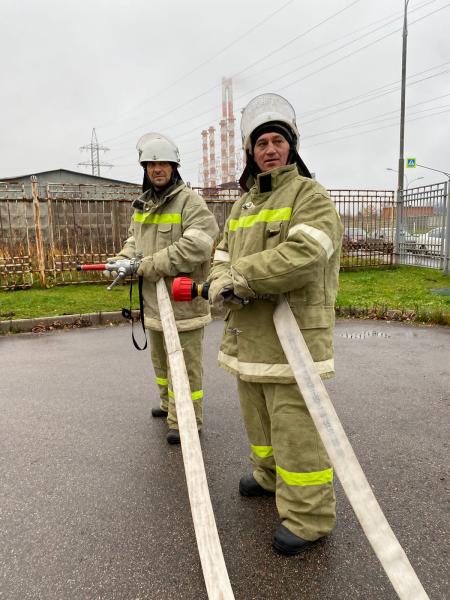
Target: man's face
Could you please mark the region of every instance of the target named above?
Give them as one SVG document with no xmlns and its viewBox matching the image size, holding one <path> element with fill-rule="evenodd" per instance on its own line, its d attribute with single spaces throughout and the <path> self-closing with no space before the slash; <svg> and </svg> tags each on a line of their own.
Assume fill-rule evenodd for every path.
<svg viewBox="0 0 450 600">
<path fill-rule="evenodd" d="M 170 162 L 156 161 L 149 161 L 146 165 L 146 169 L 147 175 L 154 188 L 158 190 L 163 188 L 167 186 L 171 179 L 172 173 L 172 166 Z"/>
<path fill-rule="evenodd" d="M 268 132 L 260 136 L 256 141 L 253 152 L 255 162 L 262 173 L 278 167 L 286 165 L 290 151 L 290 146 L 288 142 L 281 134 Z"/>
</svg>

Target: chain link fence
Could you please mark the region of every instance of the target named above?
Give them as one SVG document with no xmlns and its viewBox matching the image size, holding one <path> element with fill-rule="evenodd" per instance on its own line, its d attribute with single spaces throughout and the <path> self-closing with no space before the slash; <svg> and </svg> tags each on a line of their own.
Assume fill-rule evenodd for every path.
<svg viewBox="0 0 450 600">
<path fill-rule="evenodd" d="M 27 288 L 38 282 L 44 287 L 48 286 L 98 281 L 99 277 L 97 273 L 76 271 L 76 264 L 101 262 L 118 253 L 127 236 L 132 212 L 131 202 L 142 193 L 139 185 L 50 184 L 40 187 L 35 180 L 27 185 L 0 183 L 0 289 L 14 289 Z M 398 216 L 395 194 L 392 190 L 329 190 L 344 225 L 344 235 L 341 264 L 343 268 L 371 267 L 398 264 L 413 264 L 440 269 L 445 263 L 445 249 L 448 263 L 448 241 L 445 247 L 447 224 L 447 183 L 408 190 L 399 206 Z M 240 195 L 237 189 L 195 189 L 204 198 L 222 230 L 233 204 Z M 397 237 L 397 216 L 400 224 L 399 233 Z"/>
</svg>

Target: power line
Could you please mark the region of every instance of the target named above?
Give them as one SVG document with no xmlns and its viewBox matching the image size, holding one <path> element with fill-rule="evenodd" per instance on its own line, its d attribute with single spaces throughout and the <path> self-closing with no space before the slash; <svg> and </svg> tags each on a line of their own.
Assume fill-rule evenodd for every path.
<svg viewBox="0 0 450 600">
<path fill-rule="evenodd" d="M 144 100 L 129 111 L 134 111 L 146 104 L 174 86 L 175 85 L 214 60 L 216 58 L 243 39 L 270 19 L 283 10 L 295 0 L 288 0 L 287 2 L 264 18 L 224 47 L 219 51 L 177 79 L 160 90 L 152 96 Z M 196 97 L 197 98 L 208 92 L 205 92 Z M 214 89 L 219 86 L 217 83 L 217 85 L 210 89 Z"/>
<path fill-rule="evenodd" d="M 219 52 L 212 56 L 171 84 L 161 91 L 165 91 L 183 79 L 184 79 L 201 68 L 203 66 L 209 63 L 237 43 L 246 37 L 252 32 L 270 19 L 278 13 L 285 9 L 287 6 L 293 2 L 293 0 L 289 0 L 285 4 L 280 7 L 252 27 L 223 48 Z"/>
<path fill-rule="evenodd" d="M 365 34 L 367 36 L 381 28 L 383 28 L 402 18 L 403 11 L 396 11 L 396 12 L 370 23 L 366 26 L 362 28 L 361 27 L 337 38 L 319 45 L 312 49 L 307 50 L 300 55 L 290 58 L 269 67 L 271 69 L 275 69 L 288 63 L 298 59 L 299 57 L 303 58 L 307 55 L 312 53 L 320 49 L 331 45 L 354 34 L 369 28 L 374 25 L 385 22 L 388 19 L 396 15 L 396 17 L 387 23 L 370 31 Z M 410 11 L 411 13 L 421 9 L 430 4 L 436 2 L 436 0 L 428 0 Z M 260 75 L 263 73 L 267 72 L 267 67 L 263 71 L 259 71 L 251 76 L 255 77 Z M 334 50 L 333 52 L 342 48 L 342 46 Z M 259 60 L 252 64 L 257 64 L 261 61 Z M 354 40 L 349 43 L 350 44 L 357 40 Z M 322 55 L 323 59 L 326 55 Z"/>
<path fill-rule="evenodd" d="M 215 84 L 215 85 L 203 92 L 197 95 L 172 108 L 168 111 L 162 114 L 155 117 L 150 121 L 151 123 L 163 118 L 171 114 L 177 109 L 182 108 L 203 96 L 204 96 L 219 87 L 219 84 Z M 141 131 L 144 126 L 148 126 L 147 122 L 145 125 L 141 125 L 116 136 L 108 139 L 106 141 L 110 142 L 125 136 L 129 134 L 137 131 Z"/>
<path fill-rule="evenodd" d="M 376 92 L 388 87 L 399 83 L 397 81 L 370 90 L 364 94 L 349 98 L 338 103 L 310 111 L 303 114 L 312 114 L 333 108 L 334 106 L 338 106 L 369 95 L 371 97 L 364 99 L 359 102 L 348 107 L 344 107 L 330 113 L 303 122 L 302 126 L 313 122 L 320 119 L 325 118 L 344 111 L 359 105 L 373 100 L 398 90 L 399 86 L 376 95 Z M 448 65 L 450 61 L 439 64 L 413 74 L 408 77 L 408 79 L 413 78 L 417 76 L 442 67 Z M 447 73 L 449 68 L 439 73 L 427 76 L 407 84 L 408 87 L 432 78 L 440 76 Z M 186 135 L 198 131 L 199 127 L 197 126 L 177 136 L 177 141 L 181 139 Z M 115 161 L 132 154 L 128 152 L 115 158 Z M 197 138 L 189 138 L 185 143 L 195 140 Z M 201 152 L 195 149 L 188 153 Z"/>
<path fill-rule="evenodd" d="M 315 70 L 303 77 L 277 89 L 276 91 L 281 91 L 320 72 L 356 54 L 378 42 L 396 33 L 401 30 L 401 27 L 371 42 L 336 60 Z M 302 65 L 294 69 L 283 75 L 252 89 L 252 90 L 241 95 L 236 98 L 238 100 L 250 94 L 287 76 L 297 71 L 302 68 L 310 65 Z M 215 110 L 214 108 L 206 111 L 202 111 L 193 116 L 188 119 L 184 119 L 166 128 L 174 128 L 180 125 L 184 124 L 197 118 L 210 113 Z M 412 25 L 430 16 L 435 13 L 448 7 L 450 5 L 446 5 L 429 13 L 420 18 L 415 21 L 411 22 L 411 26 Z M 343 11 L 341 10 L 326 19 L 315 26 L 314 28 L 320 25 L 334 17 Z M 434 2 L 436 0 L 430 0 L 432 1 L 423 4 L 418 8 L 422 8 Z M 326 53 L 326 54 L 314 60 L 313 62 L 316 62 L 327 56 L 330 53 Z M 160 119 L 172 113 L 172 110 L 158 117 Z M 373 31 L 361 36 L 357 39 L 361 39 L 370 35 Z M 145 124 L 133 130 L 134 131 L 141 129 L 149 124 Z M 342 46 L 340 49 L 358 40 L 355 40 Z M 189 100 L 182 105 L 179 106 L 184 106 L 186 103 L 190 103 L 191 100 Z M 191 130 L 181 135 L 185 135 L 194 130 Z M 355 2 L 345 8 L 348 8 L 357 2 Z M 299 35 L 306 35 L 309 31 Z M 392 23 L 390 22 L 383 26 L 384 27 Z M 195 99 L 206 93 L 198 95 Z M 127 133 L 117 136 L 122 137 Z M 240 71 L 236 76 L 244 71 Z M 295 39 L 301 36 L 297 36 Z M 211 88 L 209 91 L 215 88 Z M 198 128 L 194 128 L 195 131 Z M 283 48 L 286 44 L 282 46 Z"/>
<path fill-rule="evenodd" d="M 346 124 L 336 128 L 308 135 L 303 137 L 303 140 L 308 140 L 315 137 L 318 137 L 333 133 L 347 129 L 367 126 L 368 124 L 377 122 L 378 121 L 391 120 L 396 113 L 398 113 L 398 109 L 382 113 L 371 118 L 353 122 L 353 123 Z M 447 108 L 450 104 L 438 107 L 431 107 L 410 113 L 411 115 L 442 108 Z M 445 95 L 437 97 L 427 101 L 418 103 L 406 108 L 412 108 L 419 105 L 450 95 L 450 94 L 445 94 Z"/>
<path fill-rule="evenodd" d="M 306 149 L 321 145 L 331 144 L 332 143 L 357 137 L 370 133 L 387 129 L 398 126 L 398 120 L 396 119 L 393 123 L 379 127 L 373 128 L 369 130 L 347 135 L 332 139 L 312 144 L 308 144 L 301 148 Z M 450 107 L 449 109 L 443 110 L 430 115 L 425 115 L 418 117 L 405 119 L 408 123 L 448 113 L 450 112 Z M 198 163 L 197 159 L 192 161 L 182 162 L 181 169 L 182 170 Z M 125 167 L 134 165 L 119 165 Z M 437 107 L 428 110 L 433 110 L 437 108 L 443 108 L 441 107 Z"/>
<path fill-rule="evenodd" d="M 258 64 L 267 58 L 272 56 L 293 43 L 294 42 L 310 33 L 322 25 L 331 20 L 337 16 L 350 8 L 362 0 L 354 0 L 354 1 L 342 9 L 331 15 L 325 19 L 316 24 L 310 28 L 296 36 L 287 42 L 283 44 L 257 60 L 240 71 L 232 75 L 232 77 L 237 77 L 251 68 L 257 64 Z"/>
<path fill-rule="evenodd" d="M 283 87 L 278 89 L 277 91 L 284 89 L 293 85 L 329 67 L 348 58 L 353 55 L 374 44 L 399 31 L 398 29 L 386 35 L 381 37 L 358 49 L 333 62 L 326 65 L 302 78 Z M 214 108 L 209 110 L 199 113 L 193 116 L 188 119 L 184 119 L 181 121 L 171 126 L 172 128 L 188 122 L 198 118 L 199 117 L 209 113 L 215 110 Z M 435 10 L 431 12 L 412 22 L 411 25 L 412 25 L 450 6 L 449 4 L 446 5 Z M 198 131 L 198 125 L 196 127 L 183 133 L 178 136 L 178 138 L 184 137 L 184 136 L 189 134 L 194 131 Z M 436 75 L 433 75 L 427 78 L 413 82 L 409 86 L 415 84 L 426 79 L 440 75 L 447 71 L 445 71 Z M 386 94 L 391 93 L 396 90 L 389 90 L 382 93 L 378 97 Z M 272 83 L 286 76 L 285 74 L 281 77 L 275 79 L 268 83 Z M 238 99 L 243 97 L 243 96 L 247 95 L 252 92 L 248 92 L 238 97 Z M 431 3 L 431 1 L 422 5 L 421 7 L 425 6 Z M 368 101 L 373 99 L 378 96 L 375 96 L 367 100 Z M 299 69 L 298 68 L 291 71 L 294 72 Z M 383 89 L 386 85 L 381 87 L 378 89 Z M 350 107 L 348 107 L 340 110 L 346 110 Z M 374 32 L 370 32 L 368 35 Z M 263 85 L 269 85 L 267 83 Z M 255 89 L 261 89 L 259 87 Z M 325 110 L 324 108 L 319 110 Z M 335 113 L 329 113 L 334 115 Z M 360 104 L 364 102 L 360 102 Z M 386 84 L 391 85 L 393 84 Z M 325 116 L 331 116 L 327 115 Z M 443 63 L 446 64 L 448 63 Z M 338 103 L 341 104 L 343 103 Z M 335 111 L 336 112 L 340 111 Z M 313 120 L 309 121 L 310 122 Z"/>
<path fill-rule="evenodd" d="M 368 95 L 373 94 L 386 88 L 398 84 L 399 80 L 384 85 L 365 92 L 364 93 L 339 102 L 328 105 L 319 109 L 314 109 L 300 113 L 300 116 L 305 116 L 333 108 L 342 104 L 344 104 L 353 100 L 363 98 Z M 407 77 L 407 79 L 421 75 L 428 72 L 442 67 L 450 63 L 450 61 L 447 61 L 438 65 L 434 65 L 422 71 L 417 72 L 412 74 Z"/>
<path fill-rule="evenodd" d="M 306 125 L 321 119 L 327 118 L 333 115 L 382 97 L 395 92 L 399 90 L 401 86 L 397 85 L 391 89 L 386 90 L 380 93 L 376 94 L 374 92 L 399 83 L 400 82 L 395 82 L 395 84 L 388 84 L 372 91 L 366 94 L 354 97 L 336 104 L 309 112 L 308 114 L 313 114 L 328 109 L 333 108 L 333 106 L 337 106 L 355 99 L 363 98 L 362 100 L 351 105 L 326 114 L 314 118 L 307 121 L 302 121 L 302 126 Z M 411 82 L 407 84 L 407 88 L 429 79 L 440 76 L 447 73 L 449 69 L 443 71 Z M 407 79 L 414 77 L 424 72 L 431 70 L 432 69 L 427 69 L 427 70 L 408 77 Z M 444 65 L 449 64 L 450 60 L 442 65 L 433 68 L 439 68 Z M 371 96 L 370 97 L 363 99 L 367 95 Z"/>
<path fill-rule="evenodd" d="M 332 62 L 325 65 L 301 78 L 281 87 L 278 87 L 277 91 L 281 91 L 293 86 L 294 85 L 301 82 L 318 73 L 348 58 L 387 38 L 402 30 L 402 28 L 399 28 L 371 42 Z M 450 4 L 448 4 L 443 7 L 437 9 L 410 23 L 412 25 L 450 6 Z M 276 78 L 255 88 L 238 98 L 248 95 L 279 80 L 281 78 Z M 282 78 L 298 70 L 298 68 L 282 76 Z"/>
<path fill-rule="evenodd" d="M 265 85 L 267 85 L 271 83 L 298 71 L 309 67 L 313 64 L 367 37 L 379 30 L 384 28 L 399 20 L 397 17 L 375 28 L 368 32 L 363 34 L 356 38 L 345 43 L 338 47 L 333 49 L 326 53 L 305 64 L 303 64 L 289 71 L 288 72 Z M 396 30 L 361 48 L 356 50 L 355 53 L 360 51 L 371 45 L 371 44 L 381 40 L 400 30 Z M 430 1 L 415 9 L 416 10 L 434 2 L 437 0 L 430 0 Z M 339 62 L 348 56 L 352 56 L 350 54 L 335 61 Z M 330 44 L 325 44 L 317 48 L 323 47 Z M 320 68 L 319 71 L 314 71 L 313 74 L 320 72 Z M 352 34 L 362 30 L 360 29 L 355 31 Z M 294 84 L 290 84 L 284 87 L 289 87 Z M 304 78 L 308 78 L 311 74 L 309 74 Z M 323 68 L 327 68 L 326 64 Z M 286 88 L 282 87 L 281 90 Z M 335 63 L 331 63 L 333 66 Z"/>
<path fill-rule="evenodd" d="M 312 144 L 306 146 L 306 148 L 310 148 L 315 146 L 322 145 L 355 137 L 376 131 L 386 129 L 391 127 L 398 126 L 398 120 L 394 120 L 396 121 L 391 124 L 380 127 L 375 128 L 365 131 L 340 137 L 325 141 Z M 421 117 L 417 117 L 412 119 L 406 119 L 407 122 L 411 122 L 431 117 L 450 112 L 450 109 L 430 115 L 426 115 Z"/>
<path fill-rule="evenodd" d="M 306 35 L 320 26 L 334 18 L 357 3 L 362 0 L 355 0 L 352 3 L 323 20 L 312 27 L 308 30 L 302 33 L 272 52 L 272 55 L 282 49 L 289 45 L 301 37 Z M 182 108 L 210 92 L 220 86 L 218 84 L 185 101 L 179 105 L 151 120 L 150 123 L 154 122 L 171 114 L 175 110 Z M 271 15 L 249 30 L 234 42 L 228 45 L 226 48 L 230 47 L 251 31 L 258 27 L 263 23 L 290 3 L 289 2 L 273 13 Z M 148 127 L 149 123 L 148 122 L 124 133 L 106 140 L 108 142 L 118 139 L 143 128 L 144 127 Z M 262 61 L 266 57 L 264 57 L 253 63 L 244 69 L 233 75 L 232 77 L 236 77 L 255 65 Z M 211 110 L 201 112 L 200 114 L 190 118 L 190 120 L 207 113 L 211 112 Z M 210 62 L 211 58 L 204 62 Z M 224 49 L 219 54 L 226 50 Z M 181 80 L 181 77 L 177 82 Z M 174 84 L 170 84 L 170 87 Z"/>
<path fill-rule="evenodd" d="M 340 102 L 333 105 L 330 105 L 321 109 L 317 109 L 303 114 L 310 114 L 337 106 L 343 103 L 346 103 L 364 96 L 375 93 L 376 91 L 384 89 L 386 86 L 390 86 L 395 84 L 399 82 L 394 82 L 369 91 L 362 95 L 351 98 Z M 435 69 L 440 68 L 450 63 L 450 60 L 437 66 L 434 66 L 424 70 L 411 75 L 407 78 L 412 78 Z M 448 70 L 443 71 L 443 72 L 428 76 L 413 82 L 407 85 L 414 85 L 423 81 L 445 74 Z M 191 129 L 184 133 L 179 135 L 178 138 L 181 138 L 190 133 L 199 129 L 196 127 Z M 347 108 L 344 108 L 324 116 L 326 117 L 343 110 L 347 110 Z M 388 92 L 396 91 L 397 88 Z M 308 123 L 313 121 L 311 119 Z M 380 96 L 374 96 L 375 98 Z M 369 100 L 373 100 L 370 97 Z"/>
</svg>

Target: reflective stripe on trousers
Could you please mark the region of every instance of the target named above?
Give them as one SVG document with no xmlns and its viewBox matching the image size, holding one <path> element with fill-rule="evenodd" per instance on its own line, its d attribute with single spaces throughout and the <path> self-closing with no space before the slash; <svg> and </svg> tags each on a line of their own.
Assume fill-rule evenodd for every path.
<svg viewBox="0 0 450 600">
<path fill-rule="evenodd" d="M 191 398 L 194 402 L 203 398 L 203 390 L 196 390 L 198 391 L 191 392 Z M 175 396 L 173 391 L 169 387 L 168 392 L 168 394 L 170 398 L 174 398 Z"/>
<path fill-rule="evenodd" d="M 243 416 L 252 451 L 251 458 L 254 468 L 253 474 L 258 483 L 268 490 L 276 491 L 276 500 L 278 512 L 284 525 L 297 535 L 308 540 L 313 540 L 327 534 L 333 529 L 335 522 L 335 500 L 333 486 L 333 471 L 327 454 L 296 384 L 254 383 L 238 380 L 238 388 Z"/>
<path fill-rule="evenodd" d="M 200 429 L 203 421 L 203 393 L 202 384 L 203 368 L 202 364 L 203 350 L 203 340 L 204 328 L 199 328 L 194 330 L 178 332 L 188 375 L 192 396 L 197 425 Z M 178 429 L 175 400 L 172 390 L 170 370 L 166 354 L 163 333 L 159 331 L 149 330 L 149 336 L 152 360 L 158 385 L 160 390 L 160 407 L 168 411 L 167 423 L 171 429 Z M 163 404 L 167 397 L 167 405 Z M 163 380 L 166 387 L 162 387 Z M 164 390 L 164 399 L 161 390 Z"/>
</svg>

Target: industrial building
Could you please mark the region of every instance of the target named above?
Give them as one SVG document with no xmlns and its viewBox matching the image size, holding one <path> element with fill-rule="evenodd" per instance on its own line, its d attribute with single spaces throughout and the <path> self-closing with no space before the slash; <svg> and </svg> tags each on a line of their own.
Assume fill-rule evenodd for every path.
<svg viewBox="0 0 450 600">
<path fill-rule="evenodd" d="M 42 171 L 23 175 L 19 175 L 15 177 L 0 177 L 0 183 L 15 184 L 29 184 L 31 177 L 36 177 L 39 187 L 43 187 L 50 183 L 54 184 L 97 185 L 138 185 L 133 182 L 131 182 L 103 177 L 65 169 L 53 169 L 55 170 Z"/>
</svg>

